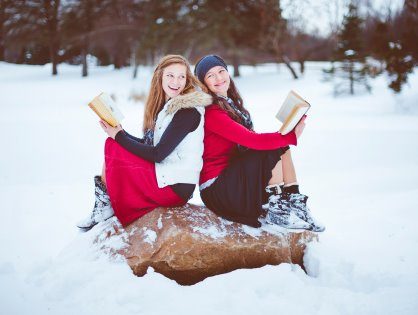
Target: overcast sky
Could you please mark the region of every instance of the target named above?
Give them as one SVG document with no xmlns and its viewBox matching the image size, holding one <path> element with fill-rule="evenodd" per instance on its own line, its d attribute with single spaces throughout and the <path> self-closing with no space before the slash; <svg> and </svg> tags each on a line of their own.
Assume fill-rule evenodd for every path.
<svg viewBox="0 0 418 315">
<path fill-rule="evenodd" d="M 341 23 L 344 14 L 346 13 L 348 4 L 352 0 L 282 0 L 283 14 L 285 18 L 294 18 L 296 25 L 310 32 L 317 30 L 320 34 L 325 35 L 330 32 L 332 25 L 337 25 Z M 393 13 L 402 7 L 404 0 L 358 0 L 356 1 L 362 3 L 362 8 L 366 7 L 375 12 L 380 12 L 384 15 L 387 15 L 389 8 Z"/>
</svg>

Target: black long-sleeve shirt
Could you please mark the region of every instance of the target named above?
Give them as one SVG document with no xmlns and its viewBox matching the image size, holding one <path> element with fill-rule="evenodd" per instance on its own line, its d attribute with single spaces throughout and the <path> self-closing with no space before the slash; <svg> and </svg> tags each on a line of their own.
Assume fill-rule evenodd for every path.
<svg viewBox="0 0 418 315">
<path fill-rule="evenodd" d="M 140 157 L 149 161 L 158 163 L 163 161 L 181 142 L 186 137 L 188 133 L 193 132 L 199 125 L 201 117 L 200 113 L 194 108 L 178 110 L 164 132 L 159 142 L 156 146 L 144 144 L 143 139 L 137 138 L 131 135 L 124 130 L 118 132 L 115 137 L 116 142 L 130 152 Z M 186 201 L 190 198 L 194 191 L 195 185 L 193 184 L 177 183 L 179 184 L 170 185 L 174 192 Z"/>
</svg>

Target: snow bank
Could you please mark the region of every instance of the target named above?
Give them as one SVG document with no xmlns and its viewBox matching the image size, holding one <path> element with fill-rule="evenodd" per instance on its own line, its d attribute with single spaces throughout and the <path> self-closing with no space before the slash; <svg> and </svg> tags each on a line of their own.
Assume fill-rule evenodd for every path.
<svg viewBox="0 0 418 315">
<path fill-rule="evenodd" d="M 98 124 L 98 120 L 85 104 L 102 90 L 114 95 L 126 118 L 122 125 L 132 133 L 140 136 L 143 105 L 128 99 L 132 90 L 147 91 L 151 68 L 140 68 L 138 80 L 131 80 L 131 69 L 115 71 L 108 67 L 92 68 L 90 78 L 80 78 L 80 67 L 60 65 L 58 77 L 49 76 L 50 66 L 29 66 L 0 63 L 0 130 L 3 136 L 0 140 L 0 197 L 2 201 L 2 228 L 0 232 L 0 293 L 2 297 L 2 314 L 111 314 L 115 313 L 126 314 L 269 314 L 279 312 L 297 314 L 415 314 L 418 307 L 418 272 L 416 268 L 418 237 L 417 220 L 418 196 L 418 74 L 411 75 L 409 87 L 396 99 L 386 88 L 387 82 L 383 76 L 372 82 L 373 94 L 333 99 L 331 86 L 321 81 L 321 63 L 308 63 L 306 75 L 300 80 L 293 81 L 283 66 L 269 65 L 242 68 L 243 77 L 236 81 L 254 120 L 256 131 L 278 130 L 278 123 L 273 117 L 289 89 L 295 89 L 313 104 L 305 131 L 293 153 L 302 192 L 310 196 L 309 203 L 313 213 L 327 225 L 327 231 L 320 236 L 320 242 L 309 246 L 304 258 L 308 276 L 297 266 L 286 264 L 249 270 L 240 270 L 208 279 L 194 286 L 184 287 L 150 270 L 144 278 L 134 277 L 127 265 L 119 260 L 109 261 L 101 251 L 91 245 L 91 233 L 82 234 L 76 230 L 75 223 L 89 212 L 93 204 L 93 176 L 101 170 L 105 136 Z M 191 202 L 202 203 L 197 193 Z M 250 228 L 246 233 L 257 235 L 257 231 Z M 149 230 L 150 241 L 156 236 Z M 123 238 L 116 244 L 123 247 Z"/>
</svg>

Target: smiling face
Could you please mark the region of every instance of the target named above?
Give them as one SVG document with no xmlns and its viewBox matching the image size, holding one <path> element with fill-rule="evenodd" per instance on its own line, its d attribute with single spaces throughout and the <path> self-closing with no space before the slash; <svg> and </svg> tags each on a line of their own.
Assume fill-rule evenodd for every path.
<svg viewBox="0 0 418 315">
<path fill-rule="evenodd" d="M 162 87 L 165 93 L 166 99 L 172 98 L 180 94 L 184 90 L 186 83 L 186 66 L 182 64 L 176 63 L 177 64 L 172 64 L 164 68 L 162 76 Z"/>
<path fill-rule="evenodd" d="M 209 90 L 218 95 L 227 96 L 227 92 L 229 88 L 230 84 L 230 77 L 228 72 L 224 67 L 220 66 L 216 66 L 212 68 L 206 73 L 204 80 L 205 85 L 207 86 Z"/>
</svg>

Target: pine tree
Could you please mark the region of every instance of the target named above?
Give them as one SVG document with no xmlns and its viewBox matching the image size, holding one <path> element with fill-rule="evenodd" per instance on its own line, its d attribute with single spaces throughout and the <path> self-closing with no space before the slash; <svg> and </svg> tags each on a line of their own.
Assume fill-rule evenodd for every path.
<svg viewBox="0 0 418 315">
<path fill-rule="evenodd" d="M 183 1 L 177 1 L 164 0 L 160 1 L 155 1 L 145 2 L 143 5 L 143 9 L 147 14 L 143 17 L 144 23 L 144 32 L 139 35 L 139 56 L 142 60 L 148 55 L 151 60 L 151 63 L 155 64 L 157 59 L 168 53 L 181 53 L 186 50 L 186 48 L 189 43 L 189 37 L 182 31 L 185 31 L 184 22 L 186 12 L 183 11 Z M 189 28 L 189 32 L 194 30 Z"/>
<path fill-rule="evenodd" d="M 363 57 L 362 29 L 362 20 L 358 14 L 358 7 L 351 2 L 348 7 L 348 13 L 344 17 L 341 30 L 339 34 L 339 39 L 337 51 L 337 59 L 344 59 L 348 56 L 351 56 L 350 59 L 355 58 L 360 61 Z M 351 53 L 347 53 L 348 50 Z"/>
<path fill-rule="evenodd" d="M 350 3 L 348 7 L 348 13 L 344 16 L 341 30 L 338 36 L 338 42 L 334 60 L 339 62 L 335 64 L 332 69 L 326 71 L 332 78 L 341 81 L 336 81 L 334 89 L 334 94 L 336 95 L 348 92 L 349 94 L 354 95 L 355 91 L 355 85 L 365 87 L 367 91 L 370 91 L 370 87 L 367 81 L 368 71 L 368 67 L 365 61 L 362 38 L 362 24 L 363 22 L 358 13 L 358 8 L 354 3 Z"/>
<path fill-rule="evenodd" d="M 418 35 L 418 0 L 405 0 L 402 13 L 403 21 L 404 21 L 402 30 L 401 39 L 403 48 L 405 52 L 414 58 L 415 62 L 418 60 L 418 47 L 417 43 Z"/>
<path fill-rule="evenodd" d="M 388 54 L 389 50 L 389 45 L 388 47 L 389 39 L 389 24 L 390 23 L 378 20 L 375 24 L 373 30 L 370 40 L 369 45 L 369 49 L 372 56 L 379 60 L 385 60 Z"/>
<path fill-rule="evenodd" d="M 94 30 L 95 24 L 98 20 L 99 16 L 102 11 L 103 5 L 109 1 L 101 1 L 93 0 L 89 1 L 81 0 L 67 0 L 64 6 L 63 12 L 64 10 L 63 24 L 64 50 L 69 51 L 73 50 L 77 51 L 82 67 L 82 76 L 84 77 L 88 76 L 88 69 L 87 58 L 91 51 L 92 34 Z"/>
<path fill-rule="evenodd" d="M 10 4 L 10 0 L 0 0 L 0 61 L 6 60 L 5 59 L 5 49 L 6 35 L 6 31 L 7 11 L 6 11 Z"/>
<path fill-rule="evenodd" d="M 396 93 L 401 92 L 402 86 L 404 84 L 407 82 L 408 74 L 412 72 L 414 67 L 414 60 L 412 56 L 407 53 L 406 49 L 403 48 L 402 44 L 398 42 L 396 43 L 390 42 L 389 45 L 390 49 L 386 61 L 386 69 L 388 73 L 390 78 L 390 82 L 389 87 Z"/>
<path fill-rule="evenodd" d="M 21 50 L 24 56 L 29 56 L 33 59 L 33 52 L 39 60 L 28 60 L 24 57 L 22 62 L 39 63 L 51 61 L 52 65 L 52 74 L 56 76 L 57 72 L 59 41 L 59 16 L 60 0 L 44 0 L 40 1 L 24 0 L 17 0 L 15 1 L 3 1 L 2 6 L 6 4 L 7 12 L 7 28 L 6 33 L 3 37 L 7 36 L 8 43 L 17 50 Z"/>
<path fill-rule="evenodd" d="M 239 76 L 239 66 L 246 53 L 251 49 L 255 48 L 258 39 L 261 34 L 260 31 L 262 23 L 258 13 L 260 6 L 264 1 L 243 0 L 239 1 L 229 0 L 222 1 L 214 0 L 193 1 L 191 13 L 193 19 L 189 22 L 193 25 L 193 29 L 197 28 L 191 37 L 199 39 L 199 43 L 203 43 L 202 50 L 208 47 L 212 47 L 212 51 L 219 54 L 222 53 L 226 59 L 232 61 L 234 68 L 234 76 Z"/>
<path fill-rule="evenodd" d="M 58 62 L 59 38 L 59 16 L 60 0 L 42 0 L 41 12 L 44 23 L 43 28 L 47 38 L 49 49 L 50 60 L 52 64 L 52 74 L 57 76 L 58 72 L 57 68 Z"/>
<path fill-rule="evenodd" d="M 398 22 L 400 27 L 399 31 L 401 32 L 398 41 L 388 42 L 388 52 L 385 57 L 386 65 L 386 69 L 389 75 L 390 79 L 389 87 L 396 93 L 400 93 L 403 85 L 408 81 L 408 74 L 412 72 L 418 61 L 418 48 L 416 42 L 418 34 L 417 28 L 415 27 L 418 23 L 418 0 L 405 0 L 402 12 L 398 18 Z"/>
</svg>

